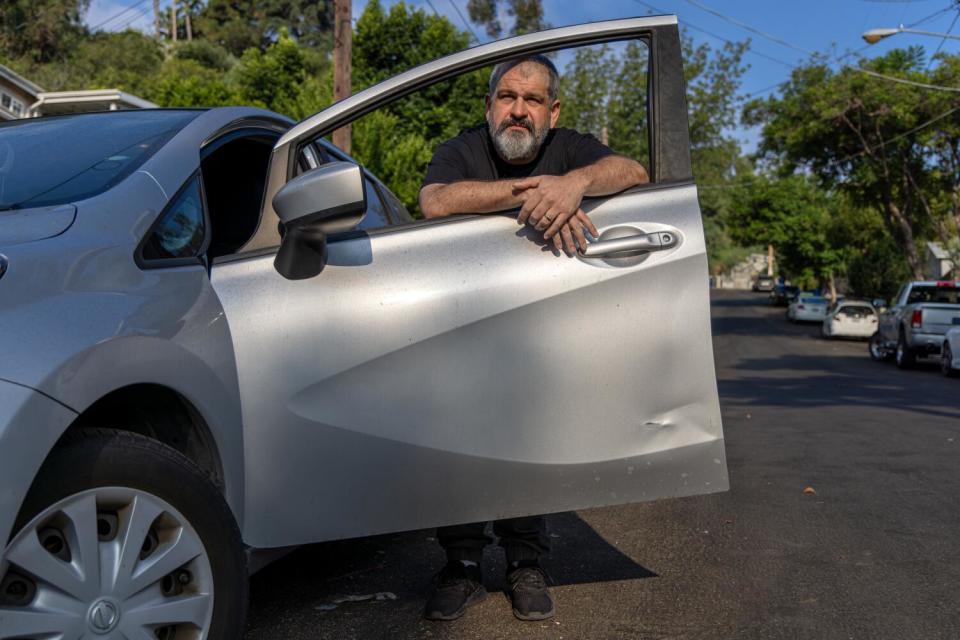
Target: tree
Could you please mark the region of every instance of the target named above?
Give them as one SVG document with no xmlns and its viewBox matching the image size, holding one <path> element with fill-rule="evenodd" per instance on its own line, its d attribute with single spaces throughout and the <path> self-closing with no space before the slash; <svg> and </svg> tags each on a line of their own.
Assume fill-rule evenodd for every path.
<svg viewBox="0 0 960 640">
<path fill-rule="evenodd" d="M 254 47 L 264 51 L 279 39 L 281 31 L 285 30 L 290 37 L 305 47 L 325 50 L 329 50 L 332 35 L 334 0 L 210 0 L 194 15 L 193 25 L 196 36 L 214 42 L 236 56 L 241 56 L 245 50 Z"/>
<path fill-rule="evenodd" d="M 469 0 L 467 5 L 470 21 L 484 26 L 488 35 L 494 38 L 499 38 L 503 32 L 498 13 L 498 4 L 506 4 L 506 13 L 515 20 L 510 32 L 511 35 L 519 35 L 550 28 L 544 17 L 544 12 L 541 0 L 509 0 L 498 2 L 498 0 Z"/>
<path fill-rule="evenodd" d="M 956 113 L 940 122 L 936 129 L 923 126 L 949 105 L 957 106 L 956 99 L 898 83 L 889 82 L 848 67 L 835 73 L 823 62 L 815 60 L 794 72 L 782 96 L 752 103 L 746 111 L 750 122 L 764 124 L 761 150 L 784 176 L 799 169 L 812 172 L 824 186 L 844 191 L 856 201 L 873 207 L 881 214 L 887 232 L 898 244 L 914 277 L 923 277 L 924 262 L 919 248 L 921 237 L 933 234 L 943 213 L 937 211 L 937 200 L 957 187 L 957 174 L 952 155 L 960 136 L 960 117 Z M 921 47 L 892 51 L 882 57 L 859 63 L 862 69 L 919 82 L 933 82 L 925 69 L 925 58 Z M 933 155 L 938 143 L 942 152 Z M 953 134 L 945 135 L 948 125 Z"/>
<path fill-rule="evenodd" d="M 425 170 L 435 148 L 464 128 L 483 122 L 483 101 L 489 71 L 476 71 L 431 86 L 393 103 L 353 124 L 354 155 L 389 186 L 412 212 L 418 211 L 418 193 Z M 418 65 L 465 48 L 469 45 L 468 35 L 459 30 L 447 19 L 409 8 L 405 3 L 399 2 L 386 12 L 378 0 L 370 0 L 357 23 L 353 43 L 353 84 L 359 90 Z"/>
<path fill-rule="evenodd" d="M 24 58 L 33 63 L 46 63 L 66 57 L 70 50 L 82 37 L 85 30 L 81 19 L 89 5 L 89 0 L 5 0 L 0 15 L 0 49 L 11 58 Z"/>
<path fill-rule="evenodd" d="M 608 46 L 581 47 L 576 50 L 572 61 L 566 68 L 561 80 L 562 107 L 560 124 L 585 133 L 590 133 L 599 139 L 605 138 L 608 121 L 607 107 L 613 76 L 616 72 L 616 61 L 609 58 L 610 50 Z"/>
<path fill-rule="evenodd" d="M 742 244 L 771 244 L 776 246 L 780 272 L 803 286 L 827 283 L 835 297 L 835 278 L 845 270 L 845 247 L 836 245 L 832 231 L 833 209 L 830 198 L 810 179 L 800 174 L 776 179 L 758 176 L 742 179 L 733 193 L 732 207 L 728 215 L 731 235 Z"/>
</svg>

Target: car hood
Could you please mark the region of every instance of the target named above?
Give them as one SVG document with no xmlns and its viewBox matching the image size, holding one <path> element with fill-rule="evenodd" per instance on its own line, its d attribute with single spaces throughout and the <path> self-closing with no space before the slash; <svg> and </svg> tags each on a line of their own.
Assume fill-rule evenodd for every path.
<svg viewBox="0 0 960 640">
<path fill-rule="evenodd" d="M 44 239 L 59 235 L 68 229 L 75 220 L 77 208 L 71 204 L 46 207 L 0 211 L 0 247 Z"/>
</svg>

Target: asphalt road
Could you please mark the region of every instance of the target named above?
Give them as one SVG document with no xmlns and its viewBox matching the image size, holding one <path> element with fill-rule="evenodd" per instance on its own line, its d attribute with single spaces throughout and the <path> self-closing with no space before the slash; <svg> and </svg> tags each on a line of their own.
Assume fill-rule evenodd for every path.
<svg viewBox="0 0 960 640">
<path fill-rule="evenodd" d="M 718 292 L 714 299 L 714 342 L 731 484 L 729 493 L 557 515 L 549 518 L 555 548 L 547 563 L 558 608 L 557 618 L 540 624 L 515 621 L 502 591 L 502 556 L 489 549 L 486 569 L 492 596 L 453 623 L 427 623 L 420 616 L 431 578 L 443 559 L 429 531 L 317 545 L 300 549 L 252 578 L 248 640 L 307 639 L 613 639 L 960 639 L 960 381 L 943 378 L 932 363 L 907 372 L 869 360 L 864 342 L 824 341 L 815 325 L 793 326 L 758 294 Z M 335 603 L 345 597 L 379 594 L 381 599 Z"/>
</svg>

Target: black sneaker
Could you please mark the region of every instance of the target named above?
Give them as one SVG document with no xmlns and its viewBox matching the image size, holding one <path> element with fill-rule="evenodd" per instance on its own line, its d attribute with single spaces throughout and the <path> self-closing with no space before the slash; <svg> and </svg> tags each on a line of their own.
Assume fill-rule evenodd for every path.
<svg viewBox="0 0 960 640">
<path fill-rule="evenodd" d="M 508 572 L 507 579 L 514 614 L 518 619 L 526 621 L 536 621 L 550 618 L 555 615 L 555 607 L 547 587 L 545 574 L 539 566 L 526 566 L 522 565 Z"/>
<path fill-rule="evenodd" d="M 425 608 L 424 617 L 430 620 L 453 620 L 462 616 L 467 608 L 482 601 L 486 597 L 487 593 L 481 582 L 481 574 L 479 566 L 465 566 L 459 561 L 449 562 L 438 576 L 438 583 Z"/>
</svg>

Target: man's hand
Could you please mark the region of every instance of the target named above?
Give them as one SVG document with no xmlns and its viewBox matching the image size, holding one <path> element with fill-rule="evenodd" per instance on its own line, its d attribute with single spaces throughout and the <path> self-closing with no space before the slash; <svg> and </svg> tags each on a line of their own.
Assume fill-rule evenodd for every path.
<svg viewBox="0 0 960 640">
<path fill-rule="evenodd" d="M 523 201 L 518 218 L 518 224 L 527 224 L 544 233 L 544 238 L 549 240 L 557 234 L 565 223 L 577 213 L 587 186 L 583 181 L 572 175 L 552 176 L 547 175 L 528 178 L 514 183 L 514 187 Z"/>
<path fill-rule="evenodd" d="M 529 224 L 539 231 L 543 231 L 545 240 L 552 243 L 557 250 L 565 251 L 570 256 L 576 253 L 578 244 L 582 251 L 588 245 L 584 229 L 596 238 L 600 234 L 592 221 L 579 206 L 582 200 L 583 192 L 580 181 L 568 176 L 538 176 L 520 181 L 514 184 L 515 193 L 523 202 L 518 218 L 518 224 Z"/>
</svg>

